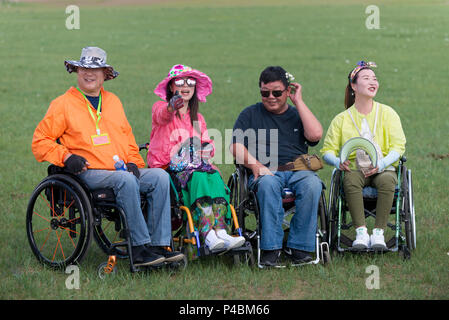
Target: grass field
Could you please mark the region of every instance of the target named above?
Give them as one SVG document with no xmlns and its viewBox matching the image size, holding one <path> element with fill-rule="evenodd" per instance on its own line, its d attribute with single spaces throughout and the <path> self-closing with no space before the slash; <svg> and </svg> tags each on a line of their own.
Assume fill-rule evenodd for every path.
<svg viewBox="0 0 449 320">
<path fill-rule="evenodd" d="M 449 54 L 449 1 L 293 1 L 249 1 L 156 1 L 151 5 L 144 5 L 143 1 L 131 1 L 134 5 L 120 5 L 120 1 L 47 1 L 43 4 L 0 1 L 0 283 L 0 299 L 281 299 L 379 299 L 396 300 L 449 298 L 449 208 L 447 177 L 449 170 L 449 135 L 447 58 Z M 49 270 L 38 264 L 29 247 L 25 230 L 25 211 L 30 194 L 46 173 L 47 164 L 37 163 L 32 155 L 30 145 L 34 129 L 45 113 L 51 100 L 65 92 L 77 79 L 65 71 L 63 60 L 78 59 L 82 46 L 97 45 L 108 51 L 108 61 L 121 73 L 118 78 L 105 84 L 105 88 L 117 94 L 122 101 L 138 142 L 148 141 L 151 128 L 151 106 L 157 99 L 152 90 L 173 65 L 179 63 L 190 65 L 208 74 L 214 83 L 214 92 L 200 108 L 210 128 L 218 129 L 224 135 L 244 107 L 259 101 L 257 82 L 260 73 L 267 65 L 281 65 L 302 84 L 304 100 L 326 129 L 334 116 L 342 110 L 347 74 L 359 59 L 376 61 L 380 89 L 376 100 L 392 106 L 400 115 L 407 140 L 407 166 L 413 170 L 417 223 L 417 248 L 408 262 L 395 254 L 368 256 L 352 255 L 336 256 L 330 265 L 278 270 L 262 270 L 233 266 L 227 259 L 217 258 L 190 262 L 188 269 L 179 273 L 160 271 L 149 274 L 129 274 L 127 261 L 120 261 L 118 275 L 101 281 L 96 274 L 96 267 L 107 258 L 94 242 L 80 268 L 80 290 L 70 290 L 64 285 L 68 275 L 61 271 Z M 65 6 L 74 3 L 80 6 L 80 30 L 67 30 Z M 365 8 L 375 3 L 380 11 L 380 29 L 367 29 Z M 369 265 L 378 266 L 380 271 L 380 289 L 369 290 L 365 285 Z M 225 179 L 234 171 L 233 164 L 219 164 Z M 324 182 L 329 186 L 331 168 L 327 167 L 319 173 Z M 318 153 L 322 142 L 310 152 Z"/>
</svg>

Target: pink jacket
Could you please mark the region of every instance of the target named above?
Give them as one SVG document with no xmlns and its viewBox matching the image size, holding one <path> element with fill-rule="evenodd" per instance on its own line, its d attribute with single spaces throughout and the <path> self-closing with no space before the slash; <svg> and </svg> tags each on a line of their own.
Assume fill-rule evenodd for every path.
<svg viewBox="0 0 449 320">
<path fill-rule="evenodd" d="M 187 139 L 194 136 L 199 137 L 202 143 L 207 142 L 212 144 L 214 148 L 212 152 L 213 157 L 215 150 L 214 142 L 209 137 L 207 130 L 207 126 L 203 116 L 198 112 L 198 117 L 199 127 L 202 133 L 201 136 L 191 125 L 189 113 L 182 115 L 178 118 L 175 114 L 167 110 L 168 103 L 164 101 L 157 101 L 152 108 L 152 128 L 150 140 L 149 150 L 147 154 L 147 162 L 149 167 L 164 167 L 168 165 L 173 154 L 177 152 L 181 144 Z"/>
</svg>

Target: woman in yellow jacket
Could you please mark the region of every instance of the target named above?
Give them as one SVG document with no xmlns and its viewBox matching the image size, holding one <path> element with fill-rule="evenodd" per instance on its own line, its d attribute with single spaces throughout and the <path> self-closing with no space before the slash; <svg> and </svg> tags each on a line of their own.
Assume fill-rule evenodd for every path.
<svg viewBox="0 0 449 320">
<path fill-rule="evenodd" d="M 370 247 L 379 250 L 386 249 L 385 239 L 383 234 L 386 227 L 393 200 L 397 179 L 396 170 L 400 156 L 404 153 L 406 140 L 398 114 L 389 106 L 380 103 L 374 100 L 379 87 L 379 83 L 372 68 L 376 66 L 373 62 L 360 61 L 356 67 L 349 73 L 345 99 L 346 110 L 340 113 L 333 119 L 327 132 L 321 152 L 325 161 L 340 170 L 345 171 L 343 182 L 344 190 L 350 212 L 356 231 L 356 237 L 352 246 L 356 249 L 366 249 Z M 379 157 L 378 166 L 374 168 L 361 168 L 360 164 L 362 160 L 354 153 L 350 155 L 346 161 L 342 163 L 338 157 L 340 149 L 347 140 L 360 136 L 370 140 L 377 146 Z M 368 235 L 365 220 L 362 191 L 363 187 L 371 185 L 377 188 L 378 196 L 376 206 L 376 218 L 372 236 Z"/>
</svg>

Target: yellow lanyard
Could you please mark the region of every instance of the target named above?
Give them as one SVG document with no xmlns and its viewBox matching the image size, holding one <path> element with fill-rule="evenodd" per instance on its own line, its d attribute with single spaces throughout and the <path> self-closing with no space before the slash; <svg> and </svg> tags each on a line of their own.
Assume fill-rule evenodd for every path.
<svg viewBox="0 0 449 320">
<path fill-rule="evenodd" d="M 101 118 L 101 105 L 102 103 L 101 90 L 99 96 L 99 101 L 97 109 L 97 117 L 96 119 L 89 105 L 89 101 L 88 100 L 82 91 L 78 88 L 77 89 L 83 96 L 86 102 L 87 108 L 91 116 L 94 121 L 95 122 L 97 135 L 101 135 L 100 134 L 99 122 Z"/>
</svg>

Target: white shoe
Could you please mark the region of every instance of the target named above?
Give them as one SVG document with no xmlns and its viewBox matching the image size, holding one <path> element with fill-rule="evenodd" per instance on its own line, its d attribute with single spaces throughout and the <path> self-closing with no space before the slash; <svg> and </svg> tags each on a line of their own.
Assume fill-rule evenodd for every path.
<svg viewBox="0 0 449 320">
<path fill-rule="evenodd" d="M 215 250 L 222 249 L 225 247 L 225 242 L 217 237 L 215 230 L 210 230 L 207 235 L 205 239 L 205 243 L 207 247 L 211 250 Z"/>
<path fill-rule="evenodd" d="M 373 233 L 370 237 L 370 245 L 372 249 L 377 250 L 387 250 L 387 248 L 384 237 L 384 231 L 383 229 L 375 228 L 373 229 Z"/>
<path fill-rule="evenodd" d="M 221 229 L 216 231 L 217 237 L 225 242 L 225 246 L 227 250 L 233 249 L 242 246 L 245 242 L 245 238 L 241 236 L 234 237 L 229 235 L 224 229 Z"/>
<path fill-rule="evenodd" d="M 356 229 L 356 238 L 353 242 L 352 247 L 353 248 L 357 250 L 364 250 L 369 248 L 370 242 L 370 238 L 367 232 L 367 228 L 365 227 L 360 227 Z"/>
</svg>

